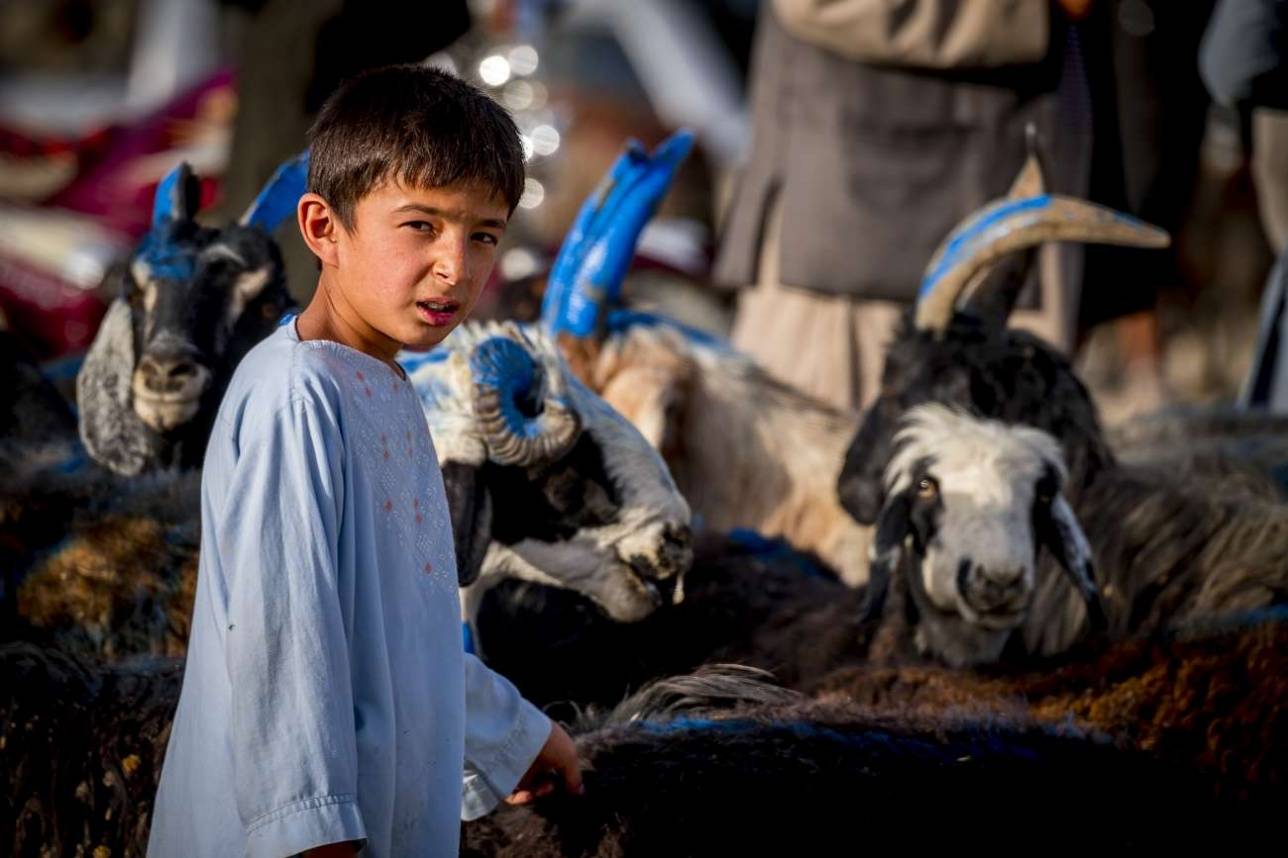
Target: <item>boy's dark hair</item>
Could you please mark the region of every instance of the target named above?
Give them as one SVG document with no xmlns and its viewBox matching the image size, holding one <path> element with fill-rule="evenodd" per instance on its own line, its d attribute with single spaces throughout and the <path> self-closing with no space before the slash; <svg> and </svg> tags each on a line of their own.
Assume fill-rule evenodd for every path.
<svg viewBox="0 0 1288 858">
<path fill-rule="evenodd" d="M 459 182 L 477 182 L 504 199 L 512 213 L 522 193 L 524 182 L 524 158 L 517 128 L 508 113 L 487 95 L 451 74 L 427 66 L 407 64 L 370 70 L 346 82 L 327 100 L 309 132 L 310 154 L 308 189 L 326 199 L 345 228 L 352 229 L 355 207 L 361 198 L 390 178 L 412 187 L 440 187 Z"/>
</svg>

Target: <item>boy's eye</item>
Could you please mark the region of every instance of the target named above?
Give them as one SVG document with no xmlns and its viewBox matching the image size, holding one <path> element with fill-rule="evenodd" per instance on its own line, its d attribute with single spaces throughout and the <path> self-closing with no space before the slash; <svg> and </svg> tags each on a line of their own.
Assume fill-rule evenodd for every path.
<svg viewBox="0 0 1288 858">
<path fill-rule="evenodd" d="M 404 226 L 408 227 L 415 231 L 428 233 L 433 231 L 434 226 L 428 222 L 419 220 L 405 223 Z"/>
<path fill-rule="evenodd" d="M 495 245 L 498 243 L 498 237 L 492 234 L 480 232 L 474 235 L 474 240 L 481 241 L 486 244 Z"/>
</svg>

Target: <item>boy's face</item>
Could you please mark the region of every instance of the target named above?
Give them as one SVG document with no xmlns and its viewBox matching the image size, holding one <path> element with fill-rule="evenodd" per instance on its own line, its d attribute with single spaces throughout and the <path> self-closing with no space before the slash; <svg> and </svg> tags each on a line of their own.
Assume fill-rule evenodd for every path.
<svg viewBox="0 0 1288 858">
<path fill-rule="evenodd" d="M 413 350 L 426 350 L 438 344 L 471 312 L 494 265 L 498 245 L 508 223 L 508 206 L 500 197 L 472 183 L 433 188 L 411 188 L 391 180 L 359 199 L 354 211 L 352 231 L 337 224 L 333 282 L 349 306 L 368 325 L 391 340 Z"/>
</svg>

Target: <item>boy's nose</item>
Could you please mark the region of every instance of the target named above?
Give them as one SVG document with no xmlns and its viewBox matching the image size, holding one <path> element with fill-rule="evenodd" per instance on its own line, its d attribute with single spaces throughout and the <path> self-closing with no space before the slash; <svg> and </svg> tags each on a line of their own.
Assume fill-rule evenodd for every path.
<svg viewBox="0 0 1288 858">
<path fill-rule="evenodd" d="M 433 274 L 442 281 L 449 284 L 454 284 L 461 279 L 466 269 L 466 264 L 464 248 L 453 247 L 443 249 L 435 258 L 432 268 Z"/>
</svg>

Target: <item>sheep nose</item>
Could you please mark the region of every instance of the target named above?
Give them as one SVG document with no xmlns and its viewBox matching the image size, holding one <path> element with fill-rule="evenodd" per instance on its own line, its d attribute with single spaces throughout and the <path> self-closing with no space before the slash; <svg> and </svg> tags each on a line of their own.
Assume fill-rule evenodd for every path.
<svg viewBox="0 0 1288 858">
<path fill-rule="evenodd" d="M 1011 608 L 1027 594 L 1027 588 L 1023 567 L 986 567 L 963 559 L 958 570 L 958 588 L 966 602 L 979 611 L 984 612 Z"/>
<path fill-rule="evenodd" d="M 195 361 L 185 357 L 146 354 L 140 359 L 139 368 L 145 388 L 153 393 L 160 394 L 176 393 L 186 390 L 199 375 L 199 368 Z"/>
</svg>

